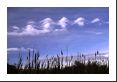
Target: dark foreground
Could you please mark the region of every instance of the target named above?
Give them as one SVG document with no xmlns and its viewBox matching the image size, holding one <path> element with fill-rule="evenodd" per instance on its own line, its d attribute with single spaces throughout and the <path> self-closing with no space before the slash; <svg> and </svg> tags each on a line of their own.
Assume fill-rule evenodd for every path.
<svg viewBox="0 0 117 82">
<path fill-rule="evenodd" d="M 52 68 L 38 69 L 39 68 L 31 69 L 33 68 L 23 69 L 18 69 L 16 66 L 7 64 L 7 73 L 10 74 L 109 74 L 109 67 L 106 65 L 100 65 L 95 62 L 91 63 L 92 62 L 88 62 L 88 64 L 81 63 L 77 61 L 76 61 L 74 65 L 66 67 L 60 68 L 59 66 Z"/>
</svg>

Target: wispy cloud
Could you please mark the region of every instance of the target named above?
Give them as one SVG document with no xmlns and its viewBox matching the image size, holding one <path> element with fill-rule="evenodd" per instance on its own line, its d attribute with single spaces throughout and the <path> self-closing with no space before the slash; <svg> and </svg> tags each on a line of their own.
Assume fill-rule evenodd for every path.
<svg viewBox="0 0 117 82">
<path fill-rule="evenodd" d="M 8 52 L 13 51 L 19 51 L 19 48 L 7 48 L 7 50 Z"/>
<path fill-rule="evenodd" d="M 45 33 L 47 31 L 43 30 L 39 30 L 34 27 L 31 25 L 26 25 L 26 27 L 21 29 L 21 31 L 19 32 L 14 30 L 13 32 L 8 32 L 8 35 L 17 36 L 22 36 L 31 35 L 32 36 L 37 35 L 41 33 Z"/>
<path fill-rule="evenodd" d="M 100 21 L 100 19 L 98 18 L 96 18 L 92 20 L 91 23 L 95 23 Z"/>
<path fill-rule="evenodd" d="M 81 27 L 85 25 L 86 24 L 97 23 L 95 22 L 104 21 L 99 19 L 100 18 L 96 18 L 91 21 L 88 21 L 91 23 L 86 23 L 86 19 L 83 17 L 79 17 L 75 20 L 70 20 L 66 17 L 62 17 L 61 19 L 56 22 L 52 19 L 48 17 L 49 18 L 42 19 L 44 20 L 39 21 L 39 25 L 37 22 L 31 20 L 27 22 L 26 26 L 22 28 L 17 26 L 16 25 L 12 26 L 13 30 L 12 32 L 8 32 L 7 34 L 13 36 L 29 36 L 27 35 L 32 36 L 34 36 L 42 34 L 50 33 L 55 32 L 63 32 L 68 31 L 67 29 L 67 25 L 71 25 L 71 26 L 75 24 L 76 24 Z M 106 24 L 106 22 L 102 22 L 101 24 L 104 23 L 102 24 Z M 98 35 L 102 33 L 96 33 Z M 59 28 L 56 27 L 60 26 L 59 27 Z M 108 25 L 108 22 L 107 23 Z"/>
<path fill-rule="evenodd" d="M 33 50 L 32 48 L 26 48 L 23 47 L 19 48 L 7 48 L 8 53 L 9 52 L 13 52 L 16 51 L 14 52 L 21 51 L 28 51 L 26 50 L 30 49 L 30 51 L 34 51 Z"/>
<path fill-rule="evenodd" d="M 103 32 L 91 31 L 84 31 L 85 33 L 96 34 L 94 35 L 99 35 L 103 34 Z"/>
<path fill-rule="evenodd" d="M 14 26 L 11 27 L 15 30 L 19 30 L 19 27 L 18 27 L 14 25 Z"/>
<path fill-rule="evenodd" d="M 31 20 L 30 20 L 26 23 L 29 25 L 35 25 L 35 21 Z"/>
<path fill-rule="evenodd" d="M 8 35 L 17 36 L 27 36 L 28 35 L 33 36 L 41 34 L 50 32 L 52 29 L 51 28 L 51 24 L 53 24 L 53 23 L 52 19 L 48 18 L 45 19 L 39 22 L 42 24 L 39 26 L 35 25 L 35 22 L 33 21 L 28 21 L 26 26 L 25 27 L 21 29 L 17 29 L 17 31 L 15 30 L 11 32 L 8 32 Z M 20 27 L 15 26 L 15 29 L 17 27 L 18 28 Z M 40 28 L 42 29 L 37 29 Z M 39 28 L 36 28 L 37 27 Z M 20 30 L 22 31 L 19 31 Z"/>
<path fill-rule="evenodd" d="M 66 24 L 68 21 L 68 19 L 64 17 L 62 18 L 56 23 L 50 18 L 46 18 L 40 21 L 40 26 L 35 25 L 35 22 L 33 21 L 28 21 L 26 26 L 24 28 L 20 29 L 21 28 L 16 26 L 12 27 L 15 29 L 11 32 L 9 32 L 6 34 L 13 36 L 27 36 L 28 35 L 33 36 L 47 33 L 52 32 L 57 32 L 66 31 L 67 30 L 66 27 L 67 24 Z M 60 28 L 56 28 L 55 25 L 60 25 Z M 37 27 L 39 28 L 36 28 Z"/>
<path fill-rule="evenodd" d="M 101 32 L 95 32 L 96 35 L 100 35 L 104 33 Z"/>
<path fill-rule="evenodd" d="M 85 19 L 82 17 L 77 18 L 74 22 L 74 24 L 78 24 L 80 26 L 84 26 L 85 24 Z"/>
</svg>

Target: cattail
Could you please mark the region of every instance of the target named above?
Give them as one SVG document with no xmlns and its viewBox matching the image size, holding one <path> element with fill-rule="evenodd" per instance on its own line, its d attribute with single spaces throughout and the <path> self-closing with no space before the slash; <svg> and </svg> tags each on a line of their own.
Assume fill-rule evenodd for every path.
<svg viewBox="0 0 117 82">
<path fill-rule="evenodd" d="M 71 56 L 70 65 L 72 61 L 73 60 L 73 56 Z"/>
<path fill-rule="evenodd" d="M 97 54 L 95 52 L 95 62 L 96 60 L 96 56 Z"/>
<path fill-rule="evenodd" d="M 61 49 L 61 55 L 63 55 L 63 51 Z"/>
<path fill-rule="evenodd" d="M 97 49 L 97 54 L 98 56 L 99 52 Z"/>
<path fill-rule="evenodd" d="M 36 57 L 36 52 L 35 55 L 34 61 L 35 65 L 35 71 L 36 69 L 36 60 L 37 62 Z"/>
<path fill-rule="evenodd" d="M 68 67 L 68 57 L 66 56 L 65 62 L 66 61 Z"/>
<path fill-rule="evenodd" d="M 40 67 L 40 60 L 39 59 L 40 55 L 38 50 L 37 55 L 37 63 L 38 61 L 37 65 L 37 69 L 41 68 Z"/>
<path fill-rule="evenodd" d="M 29 71 L 30 69 L 30 50 L 29 48 L 28 58 L 29 66 Z"/>
<path fill-rule="evenodd" d="M 61 68 L 63 68 L 63 53 L 61 49 Z"/>
<path fill-rule="evenodd" d="M 71 61 L 69 56 L 68 59 L 68 64 L 70 67 L 70 61 Z"/>
<path fill-rule="evenodd" d="M 84 56 L 84 65 L 85 63 L 85 54 Z"/>
<path fill-rule="evenodd" d="M 51 66 L 53 69 L 54 65 L 54 55 L 51 60 Z"/>
<path fill-rule="evenodd" d="M 57 54 L 57 61 L 58 69 L 60 69 L 60 58 Z"/>
<path fill-rule="evenodd" d="M 32 61 L 32 69 L 34 66 L 34 48 L 33 50 Z"/>
<path fill-rule="evenodd" d="M 18 65 L 18 69 L 21 69 L 22 67 L 22 61 L 21 50 L 19 50 L 19 58 Z"/>
<path fill-rule="evenodd" d="M 54 68 L 58 67 L 57 66 L 57 58 L 55 56 L 53 62 Z"/>
<path fill-rule="evenodd" d="M 37 66 L 37 70 L 40 69 L 40 61 L 39 59 Z"/>
<path fill-rule="evenodd" d="M 28 69 L 29 67 L 29 61 L 28 54 L 26 58 L 27 62 L 25 66 L 25 69 Z"/>
<path fill-rule="evenodd" d="M 84 55 L 82 53 L 82 62 L 83 64 L 83 59 Z"/>
<path fill-rule="evenodd" d="M 48 55 L 46 55 L 47 61 L 47 69 L 49 69 L 49 62 Z"/>
<path fill-rule="evenodd" d="M 42 61 L 41 67 L 43 70 L 44 66 L 44 61 Z"/>
<path fill-rule="evenodd" d="M 37 53 L 37 60 L 38 60 L 40 56 L 39 51 Z"/>
</svg>

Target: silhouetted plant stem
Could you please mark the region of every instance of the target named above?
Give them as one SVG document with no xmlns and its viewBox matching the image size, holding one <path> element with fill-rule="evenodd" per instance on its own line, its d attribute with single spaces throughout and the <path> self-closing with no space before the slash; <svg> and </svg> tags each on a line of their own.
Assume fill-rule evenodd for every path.
<svg viewBox="0 0 117 82">
<path fill-rule="evenodd" d="M 22 69 L 22 58 L 21 53 L 21 49 L 19 49 L 19 55 L 18 66 L 17 65 L 18 69 Z"/>
<path fill-rule="evenodd" d="M 63 53 L 61 49 L 61 70 L 63 67 Z"/>
<path fill-rule="evenodd" d="M 28 57 L 29 61 L 28 59 L 29 65 L 29 70 L 31 70 L 30 67 L 31 69 L 30 62 L 30 48 L 29 50 Z"/>
</svg>

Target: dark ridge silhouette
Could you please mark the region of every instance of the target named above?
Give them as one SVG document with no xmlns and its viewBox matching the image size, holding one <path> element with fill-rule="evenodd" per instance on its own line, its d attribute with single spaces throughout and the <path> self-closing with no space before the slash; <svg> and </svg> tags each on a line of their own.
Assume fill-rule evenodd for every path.
<svg viewBox="0 0 117 82">
<path fill-rule="evenodd" d="M 33 48 L 33 53 L 31 56 L 31 52 L 29 48 L 28 52 L 29 52 L 27 56 L 27 64 L 24 65 L 22 62 L 22 57 L 20 52 L 22 51 L 19 52 L 19 57 L 18 57 L 19 59 L 17 64 L 15 65 L 10 65 L 8 62 L 7 67 L 7 73 L 10 74 L 109 74 L 109 65 L 107 64 L 100 64 L 97 60 L 98 58 L 97 57 L 99 53 L 99 51 L 97 51 L 94 55 L 94 59 L 96 59 L 92 62 L 93 61 L 89 60 L 86 62 L 86 56 L 83 54 L 77 56 L 76 60 L 72 59 L 75 57 L 71 56 L 65 56 L 65 57 L 63 56 L 64 54 L 62 50 L 61 49 L 60 57 L 57 53 L 57 56 L 53 57 L 55 56 L 49 58 L 47 54 L 46 57 L 46 58 L 42 60 L 41 58 L 40 60 L 40 56 L 39 52 L 36 52 L 36 54 Z"/>
</svg>

